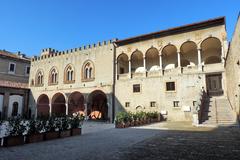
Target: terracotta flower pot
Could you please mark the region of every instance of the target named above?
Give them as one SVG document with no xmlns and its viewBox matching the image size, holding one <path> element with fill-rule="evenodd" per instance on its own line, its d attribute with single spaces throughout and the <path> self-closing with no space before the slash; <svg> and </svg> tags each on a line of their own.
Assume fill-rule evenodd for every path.
<svg viewBox="0 0 240 160">
<path fill-rule="evenodd" d="M 124 128 L 125 126 L 125 124 L 121 123 L 116 123 L 115 126 L 115 128 Z"/>
<path fill-rule="evenodd" d="M 34 134 L 28 135 L 26 137 L 26 143 L 31 143 L 40 142 L 44 140 L 44 133 L 38 133 Z"/>
<path fill-rule="evenodd" d="M 77 135 L 81 135 L 81 128 L 74 128 L 72 129 L 71 130 L 71 135 L 73 136 Z"/>
<path fill-rule="evenodd" d="M 134 122 L 133 120 L 130 124 L 130 126 L 134 126 Z"/>
<path fill-rule="evenodd" d="M 59 138 L 59 131 L 52 131 L 48 132 L 45 132 L 45 140 L 50 140 Z"/>
<path fill-rule="evenodd" d="M 70 137 L 71 135 L 71 130 L 69 129 L 70 130 L 66 130 L 60 131 L 60 136 L 61 138 Z"/>
<path fill-rule="evenodd" d="M 3 146 L 7 147 L 11 146 L 22 145 L 24 144 L 24 136 L 7 136 L 9 137 L 5 137 L 4 136 L 3 141 L 4 139 Z"/>
</svg>

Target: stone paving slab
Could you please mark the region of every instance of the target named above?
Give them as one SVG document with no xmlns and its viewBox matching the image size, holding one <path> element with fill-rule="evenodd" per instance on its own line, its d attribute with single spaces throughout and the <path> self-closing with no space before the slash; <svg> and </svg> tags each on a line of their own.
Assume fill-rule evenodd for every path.
<svg viewBox="0 0 240 160">
<path fill-rule="evenodd" d="M 88 122 L 83 125 L 83 135 L 79 136 L 66 138 L 26 145 L 6 148 L 0 148 L 0 160 L 92 160 L 107 160 L 128 159 L 132 160 L 139 159 L 143 160 L 154 159 L 202 159 L 206 160 L 211 159 L 239 159 L 240 155 L 240 132 L 239 128 L 201 128 L 192 127 L 190 123 L 182 122 L 163 122 L 139 127 L 135 127 L 123 129 L 115 129 L 113 124 L 105 123 Z"/>
</svg>

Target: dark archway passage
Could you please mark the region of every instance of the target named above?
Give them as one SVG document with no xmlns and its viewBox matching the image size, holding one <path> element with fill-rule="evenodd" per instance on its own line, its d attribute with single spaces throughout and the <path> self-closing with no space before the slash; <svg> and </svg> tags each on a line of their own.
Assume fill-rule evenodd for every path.
<svg viewBox="0 0 240 160">
<path fill-rule="evenodd" d="M 52 101 L 52 115 L 59 116 L 67 115 L 66 114 L 66 104 L 65 106 L 66 101 L 64 95 L 61 93 L 57 93 L 53 96 Z"/>
<path fill-rule="evenodd" d="M 88 100 L 88 110 L 87 112 L 90 119 L 98 119 L 107 120 L 108 118 L 108 111 L 107 98 L 105 93 L 99 90 L 95 90 L 89 95 Z"/>
<path fill-rule="evenodd" d="M 83 115 L 85 115 L 84 110 L 85 109 L 84 104 L 84 96 L 79 92 L 75 92 L 71 93 L 68 99 L 68 114 L 71 115 L 74 113 L 79 113 Z"/>
<path fill-rule="evenodd" d="M 45 117 L 49 117 L 49 108 L 50 110 L 49 103 L 49 99 L 47 95 L 43 94 L 41 95 L 40 95 L 37 101 L 37 117 L 41 117 L 43 116 Z"/>
<path fill-rule="evenodd" d="M 39 96 L 37 102 L 37 115 L 38 117 L 43 116 L 44 116 L 48 117 L 49 115 L 49 108 L 50 110 L 49 103 L 49 99 L 47 95 L 45 94 L 43 94 Z"/>
</svg>

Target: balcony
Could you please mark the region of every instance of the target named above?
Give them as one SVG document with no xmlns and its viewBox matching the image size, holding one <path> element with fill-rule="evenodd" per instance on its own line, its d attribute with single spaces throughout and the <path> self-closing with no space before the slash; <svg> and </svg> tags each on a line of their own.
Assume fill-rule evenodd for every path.
<svg viewBox="0 0 240 160">
<path fill-rule="evenodd" d="M 195 73 L 199 71 L 198 68 L 198 66 L 189 66 L 185 67 L 182 67 L 182 73 L 184 74 Z"/>
<path fill-rule="evenodd" d="M 132 73 L 132 78 L 142 78 L 146 77 L 146 72 L 141 72 L 143 73 Z"/>
<path fill-rule="evenodd" d="M 127 73 L 123 74 L 118 74 L 118 80 L 125 80 L 130 78 L 128 76 L 130 75 Z"/>
<path fill-rule="evenodd" d="M 203 72 L 207 73 L 206 72 L 208 73 L 215 72 L 220 72 L 224 71 L 224 65 L 221 63 L 216 63 L 214 64 L 207 64 L 203 66 Z"/>
</svg>

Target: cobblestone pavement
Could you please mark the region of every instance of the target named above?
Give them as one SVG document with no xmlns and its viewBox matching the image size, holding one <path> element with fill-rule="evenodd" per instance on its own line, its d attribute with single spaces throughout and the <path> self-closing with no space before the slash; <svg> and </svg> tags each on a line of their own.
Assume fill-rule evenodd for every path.
<svg viewBox="0 0 240 160">
<path fill-rule="evenodd" d="M 124 129 L 115 129 L 113 124 L 90 122 L 86 122 L 83 127 L 83 135 L 61 139 L 14 147 L 4 148 L 0 148 L 0 159 L 3 160 L 87 160 L 96 159 L 101 160 L 134 159 L 161 159 L 205 159 L 203 160 L 214 159 L 239 159 L 240 155 L 240 128 L 197 128 L 191 127 L 191 124 L 179 122 L 164 122 L 140 127 L 136 127 Z"/>
<path fill-rule="evenodd" d="M 129 160 L 151 160 L 155 159 L 160 160 L 240 160 L 240 128 L 235 127 L 207 128 L 197 128 L 184 126 L 182 129 L 180 124 L 175 126 L 171 124 L 168 130 L 162 131 L 155 136 L 151 138 L 124 149 L 120 150 L 117 155 L 119 155 L 114 159 Z"/>
</svg>

